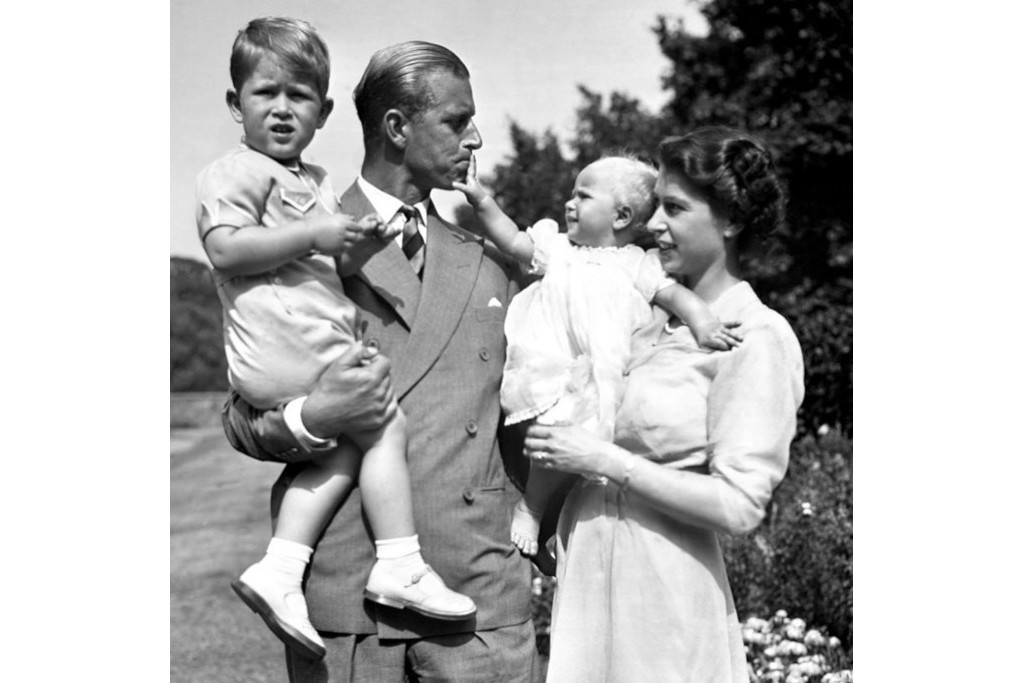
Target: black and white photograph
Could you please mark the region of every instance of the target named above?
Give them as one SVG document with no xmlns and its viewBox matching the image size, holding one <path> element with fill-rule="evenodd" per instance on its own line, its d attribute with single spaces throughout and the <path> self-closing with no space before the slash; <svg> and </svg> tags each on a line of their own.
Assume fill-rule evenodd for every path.
<svg viewBox="0 0 1024 683">
<path fill-rule="evenodd" d="M 169 644 L 171 683 L 532 682 L 853 683 L 853 0 L 586 0 L 455 1 L 170 0 L 170 291 Z"/>
</svg>

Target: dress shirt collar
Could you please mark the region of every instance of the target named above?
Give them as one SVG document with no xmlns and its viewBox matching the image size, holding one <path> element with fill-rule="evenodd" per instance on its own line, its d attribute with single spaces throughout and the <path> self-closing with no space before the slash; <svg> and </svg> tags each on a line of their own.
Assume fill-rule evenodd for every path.
<svg viewBox="0 0 1024 683">
<path fill-rule="evenodd" d="M 373 185 L 360 175 L 356 182 L 372 206 L 386 223 L 390 223 L 399 212 L 404 203 L 400 200 Z M 420 217 L 420 233 L 426 240 L 427 211 L 431 201 L 429 197 L 413 205 Z M 399 233 L 397 240 L 401 246 L 403 236 Z"/>
</svg>

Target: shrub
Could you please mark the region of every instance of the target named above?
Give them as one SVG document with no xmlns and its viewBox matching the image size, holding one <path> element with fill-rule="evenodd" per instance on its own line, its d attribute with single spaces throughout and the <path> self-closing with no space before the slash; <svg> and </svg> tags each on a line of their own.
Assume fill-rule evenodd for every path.
<svg viewBox="0 0 1024 683">
<path fill-rule="evenodd" d="M 807 437 L 793 444 L 788 474 L 776 491 L 764 524 L 750 536 L 721 538 L 730 582 L 740 615 L 767 614 L 782 607 L 826 628 L 852 650 L 852 442 L 844 437 L 830 433 L 819 438 Z"/>
<path fill-rule="evenodd" d="M 766 619 L 751 617 L 744 622 L 742 632 L 751 683 L 852 683 L 852 659 L 844 650 L 838 638 L 829 636 L 824 629 L 808 629 L 806 620 L 799 618 L 789 618 L 785 611 L 779 610 L 773 617 Z"/>
</svg>

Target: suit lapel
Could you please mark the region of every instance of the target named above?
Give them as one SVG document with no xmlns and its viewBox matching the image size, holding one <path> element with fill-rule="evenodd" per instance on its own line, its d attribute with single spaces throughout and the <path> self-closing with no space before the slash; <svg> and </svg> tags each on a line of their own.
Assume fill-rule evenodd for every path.
<svg viewBox="0 0 1024 683">
<path fill-rule="evenodd" d="M 483 253 L 479 240 L 470 234 L 450 228 L 436 214 L 432 205 L 427 224 L 426 256 L 419 308 L 415 314 L 415 322 L 405 347 L 405 361 L 393 365 L 392 379 L 396 395 L 400 398 L 419 381 L 436 360 L 459 324 L 476 281 Z M 396 248 L 400 257 L 404 258 L 401 250 Z M 406 261 L 406 268 L 411 272 Z"/>
<path fill-rule="evenodd" d="M 413 328 L 421 293 L 421 284 L 397 242 L 393 241 L 373 257 L 354 275 L 368 285 L 393 308 L 408 330 Z M 358 219 L 374 211 L 373 206 L 354 182 L 339 200 L 342 210 Z"/>
</svg>

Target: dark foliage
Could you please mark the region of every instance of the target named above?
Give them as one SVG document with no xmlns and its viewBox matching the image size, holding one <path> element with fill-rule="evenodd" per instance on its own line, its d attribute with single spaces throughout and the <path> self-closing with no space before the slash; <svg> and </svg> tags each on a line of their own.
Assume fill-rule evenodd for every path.
<svg viewBox="0 0 1024 683">
<path fill-rule="evenodd" d="M 226 390 L 228 386 L 226 361 L 223 345 L 221 308 L 210 269 L 199 261 L 171 256 L 170 265 L 170 386 L 172 392 Z"/>
</svg>

